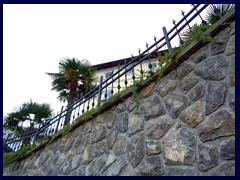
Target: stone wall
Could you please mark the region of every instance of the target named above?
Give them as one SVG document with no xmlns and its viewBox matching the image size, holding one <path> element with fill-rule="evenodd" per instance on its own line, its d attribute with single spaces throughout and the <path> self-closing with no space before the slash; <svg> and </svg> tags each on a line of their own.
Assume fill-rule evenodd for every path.
<svg viewBox="0 0 240 180">
<path fill-rule="evenodd" d="M 4 169 L 4 175 L 46 175 L 50 176 L 57 175 L 151 175 L 176 176 L 191 175 L 235 175 L 235 23 L 232 23 L 215 37 L 214 41 L 201 48 L 168 74 L 160 82 L 152 83 L 138 93 L 139 107 L 131 97 L 82 125 L 69 134 L 57 140 L 53 143 L 39 150 L 34 154 L 19 162 L 13 164 Z"/>
</svg>

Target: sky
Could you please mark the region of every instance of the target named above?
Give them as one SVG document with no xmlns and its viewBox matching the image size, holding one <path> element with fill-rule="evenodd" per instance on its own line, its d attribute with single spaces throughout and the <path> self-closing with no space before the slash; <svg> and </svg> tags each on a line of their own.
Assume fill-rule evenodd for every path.
<svg viewBox="0 0 240 180">
<path fill-rule="evenodd" d="M 134 56 L 138 54 L 138 49 L 145 50 L 146 41 L 150 45 L 154 43 L 154 35 L 159 39 L 163 36 L 162 29 L 164 25 L 168 31 L 173 27 L 172 18 L 177 22 L 182 18 L 181 13 L 181 9 L 187 13 L 192 7 L 190 4 L 63 4 L 59 5 L 55 4 L 16 4 L 4 4 L 3 7 L 3 116 L 11 112 L 25 102 L 30 102 L 31 98 L 33 102 L 50 104 L 56 114 L 63 104 L 57 100 L 57 93 L 51 90 L 51 79 L 45 72 L 58 73 L 58 62 L 65 57 L 83 59 L 88 59 L 92 65 L 130 57 L 132 53 Z"/>
</svg>

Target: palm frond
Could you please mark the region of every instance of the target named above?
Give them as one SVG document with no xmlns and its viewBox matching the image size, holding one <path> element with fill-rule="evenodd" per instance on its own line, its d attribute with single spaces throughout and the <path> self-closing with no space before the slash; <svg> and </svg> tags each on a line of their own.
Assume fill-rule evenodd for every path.
<svg viewBox="0 0 240 180">
<path fill-rule="evenodd" d="M 94 80 L 94 77 L 96 70 L 95 68 L 91 67 L 89 61 L 84 59 L 82 60 L 81 61 L 75 58 L 69 59 L 70 58 L 65 58 L 60 60 L 59 65 L 59 73 L 47 73 L 52 79 L 52 90 L 54 90 L 58 92 L 58 96 L 57 98 L 61 101 L 65 102 L 69 98 L 71 93 L 71 98 L 69 99 L 76 98 L 77 98 L 77 95 L 82 92 L 89 88 L 92 84 Z M 78 84 L 82 84 L 79 87 Z"/>
<path fill-rule="evenodd" d="M 24 132 L 24 126 L 22 126 L 23 123 L 27 121 L 29 122 L 30 121 L 37 123 L 41 123 L 45 117 L 46 118 L 51 117 L 53 111 L 50 106 L 50 105 L 45 103 L 41 104 L 39 103 L 25 102 L 27 103 L 23 103 L 18 109 L 16 109 L 12 112 L 7 114 L 7 117 L 5 118 L 4 127 L 13 131 L 16 133 L 20 133 Z M 34 114 L 35 115 L 34 119 L 31 119 L 30 114 Z"/>
<path fill-rule="evenodd" d="M 211 4 L 207 10 L 206 9 L 206 14 L 205 19 L 207 22 L 208 23 L 212 25 L 215 23 L 228 12 L 235 8 L 235 5 L 233 4 Z"/>
</svg>

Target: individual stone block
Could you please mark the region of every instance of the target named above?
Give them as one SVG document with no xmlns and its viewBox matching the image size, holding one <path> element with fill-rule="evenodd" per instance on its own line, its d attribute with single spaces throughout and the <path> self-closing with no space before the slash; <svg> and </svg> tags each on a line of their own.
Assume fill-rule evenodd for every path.
<svg viewBox="0 0 240 180">
<path fill-rule="evenodd" d="M 145 119 L 148 120 L 150 118 L 156 117 L 159 116 L 166 114 L 165 113 L 164 109 L 159 97 L 155 95 L 149 97 L 144 99 L 142 103 L 142 105 L 144 112 Z"/>
<path fill-rule="evenodd" d="M 148 122 L 145 128 L 145 134 L 152 138 L 156 139 L 157 140 L 161 138 L 174 123 L 174 119 L 173 121 L 169 116 L 166 115 L 156 118 L 149 121 Z"/>
<path fill-rule="evenodd" d="M 108 176 L 118 176 L 127 164 L 126 163 L 125 159 L 124 158 L 120 156 L 107 170 L 105 174 Z"/>
<path fill-rule="evenodd" d="M 226 47 L 227 42 L 229 38 L 229 34 L 231 29 L 230 28 L 226 28 L 222 31 L 216 36 L 215 37 L 214 41 L 210 43 L 210 55 L 215 55 L 220 53 L 224 51 Z"/>
<path fill-rule="evenodd" d="M 102 156 L 98 158 L 92 162 L 88 169 L 86 176 L 90 176 L 97 175 L 100 170 L 104 165 L 106 161 L 106 157 L 104 156 Z"/>
<path fill-rule="evenodd" d="M 75 155 L 75 157 L 74 155 L 72 159 L 71 170 L 73 170 L 79 167 L 81 163 L 81 156 L 77 155 Z"/>
<path fill-rule="evenodd" d="M 223 79 L 226 75 L 227 66 L 227 62 L 224 56 L 220 55 L 216 56 L 212 56 L 208 58 L 197 66 L 194 71 L 195 74 L 205 80 L 211 80 L 216 81 Z"/>
<path fill-rule="evenodd" d="M 107 148 L 107 144 L 105 139 L 103 139 L 103 140 L 94 144 L 93 147 L 92 153 L 94 154 L 94 157 L 98 157 L 102 155 L 106 150 Z"/>
<path fill-rule="evenodd" d="M 106 137 L 107 129 L 104 125 L 98 124 L 96 124 L 93 128 L 91 135 L 91 143 L 94 143 L 100 141 Z"/>
<path fill-rule="evenodd" d="M 160 141 L 156 140 L 146 140 L 146 154 L 150 156 L 151 155 L 159 154 L 161 151 L 161 146 Z"/>
<path fill-rule="evenodd" d="M 126 139 L 125 135 L 119 134 L 118 135 L 113 147 L 113 151 L 116 156 L 118 156 L 126 152 Z"/>
<path fill-rule="evenodd" d="M 94 157 L 93 150 L 93 145 L 90 145 L 86 147 L 82 155 L 82 164 L 87 164 L 92 161 L 95 156 Z"/>
<path fill-rule="evenodd" d="M 177 75 L 179 79 L 182 79 L 183 78 L 188 74 L 194 69 L 194 66 L 191 64 L 184 62 L 180 64 L 177 68 Z"/>
<path fill-rule="evenodd" d="M 144 126 L 144 122 L 143 118 L 139 116 L 134 114 L 135 113 L 130 113 L 129 116 L 128 126 L 128 130 L 129 136 L 131 136 L 138 132 L 143 130 Z"/>
<path fill-rule="evenodd" d="M 178 82 L 177 80 L 167 79 L 162 79 L 159 84 L 156 88 L 156 89 L 159 93 L 159 95 L 163 97 L 172 91 L 176 88 Z"/>
<path fill-rule="evenodd" d="M 101 175 L 103 175 L 103 171 L 104 172 L 115 162 L 117 158 L 113 153 L 109 153 L 106 157 L 106 161 L 102 168 L 99 172 L 98 174 Z"/>
<path fill-rule="evenodd" d="M 120 115 L 119 113 L 117 117 L 116 128 L 117 130 L 122 133 L 126 132 L 128 128 L 128 113 L 120 113 Z"/>
<path fill-rule="evenodd" d="M 179 94 L 173 93 L 170 94 L 165 97 L 165 105 L 168 111 L 173 118 L 177 118 L 182 111 L 190 104 L 190 102 L 187 97 L 184 96 Z"/>
<path fill-rule="evenodd" d="M 196 101 L 200 98 L 204 96 L 205 92 L 205 83 L 203 82 L 201 82 L 199 83 L 189 91 L 189 97 L 194 101 Z"/>
<path fill-rule="evenodd" d="M 198 147 L 197 154 L 197 158 L 198 168 L 203 171 L 206 171 L 214 167 L 218 164 L 218 151 L 216 147 L 208 146 L 203 144 L 199 144 Z"/>
<path fill-rule="evenodd" d="M 232 140 L 227 140 L 222 142 L 221 144 L 220 151 L 220 157 L 223 159 L 227 160 L 231 160 L 235 159 L 235 139 L 230 139 Z"/>
<path fill-rule="evenodd" d="M 203 117 L 202 102 L 200 101 L 195 102 L 193 105 L 192 105 L 188 107 L 185 111 L 180 117 L 180 119 L 191 127 L 193 128 L 201 122 L 203 121 Z"/>
<path fill-rule="evenodd" d="M 190 60 L 197 64 L 198 63 L 207 58 L 209 54 L 208 48 L 208 44 L 206 45 L 200 49 L 195 53 L 191 56 L 189 58 Z"/>
<path fill-rule="evenodd" d="M 83 134 L 86 134 L 92 131 L 92 121 L 88 121 L 83 125 L 84 127 L 82 131 Z"/>
<path fill-rule="evenodd" d="M 198 79 L 195 78 L 189 75 L 185 77 L 184 77 L 180 83 L 179 83 L 178 87 L 182 92 L 186 94 L 190 89 L 198 83 Z"/>
<path fill-rule="evenodd" d="M 142 175 L 147 176 L 154 176 L 163 175 L 164 173 L 164 164 L 162 158 L 159 156 L 153 156 L 151 157 L 147 157 L 144 162 L 145 163 L 141 164 L 140 169 Z"/>
<path fill-rule="evenodd" d="M 166 134 L 162 142 L 162 146 L 163 154 L 166 164 L 175 165 L 182 164 L 187 165 L 191 165 L 194 163 L 195 159 L 195 146 L 196 142 L 194 134 L 186 125 L 182 124 L 179 123 Z"/>
<path fill-rule="evenodd" d="M 89 145 L 90 143 L 90 134 L 87 134 L 83 136 L 82 141 L 82 145 L 85 146 Z"/>
<path fill-rule="evenodd" d="M 205 110 L 206 115 L 207 115 L 213 112 L 224 103 L 226 94 L 226 83 L 220 82 L 212 82 L 208 84 L 206 88 L 206 112 Z"/>
<path fill-rule="evenodd" d="M 220 53 L 224 51 L 226 46 L 226 43 L 220 42 L 213 42 L 210 44 L 210 48 L 211 50 L 210 51 L 211 55 L 215 55 Z"/>
<path fill-rule="evenodd" d="M 198 129 L 199 138 L 200 138 L 202 142 L 217 139 L 217 138 L 231 135 L 235 134 L 235 119 L 234 114 L 232 114 L 225 109 L 222 109 L 215 112 L 211 115 L 210 115 L 208 119 L 199 124 Z"/>
<path fill-rule="evenodd" d="M 108 111 L 104 112 L 104 113 L 97 116 L 96 118 L 96 122 L 101 123 L 102 123 L 106 124 L 108 128 L 112 128 L 114 125 L 116 121 L 117 117 L 117 116 L 114 112 Z"/>
<path fill-rule="evenodd" d="M 128 162 L 132 164 L 132 167 L 136 167 L 138 165 L 145 153 L 144 145 L 145 141 L 145 137 L 143 133 L 135 135 L 131 138 L 130 139 L 127 145 L 127 158 Z"/>
<path fill-rule="evenodd" d="M 112 149 L 113 146 L 116 140 L 118 134 L 117 131 L 109 131 L 108 134 L 109 134 L 107 138 L 107 143 L 109 151 L 111 149 Z"/>
<path fill-rule="evenodd" d="M 229 37 L 230 30 L 232 29 L 229 28 L 227 28 L 222 31 L 216 36 L 215 35 L 214 41 L 210 43 L 210 55 L 215 55 L 220 53 L 224 51 Z"/>
<path fill-rule="evenodd" d="M 235 176 L 235 163 L 226 163 L 217 168 L 214 172 L 209 175 L 214 176 Z"/>
</svg>

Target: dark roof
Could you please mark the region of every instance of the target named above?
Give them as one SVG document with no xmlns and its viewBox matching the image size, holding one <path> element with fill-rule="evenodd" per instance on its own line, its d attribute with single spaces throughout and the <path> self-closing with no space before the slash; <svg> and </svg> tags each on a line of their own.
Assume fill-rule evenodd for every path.
<svg viewBox="0 0 240 180">
<path fill-rule="evenodd" d="M 97 70 L 105 69 L 108 68 L 115 67 L 119 65 L 124 65 L 126 60 L 126 63 L 130 62 L 132 59 L 132 57 L 127 57 L 129 58 L 126 58 L 118 60 L 108 62 L 100 64 L 93 65 L 91 66 L 97 68 Z M 157 56 L 157 52 L 152 55 L 150 55 L 150 58 L 157 58 L 158 54 Z M 160 54 L 162 54 L 167 50 L 162 50 L 164 51 L 159 51 Z M 135 62 L 139 60 L 139 58 L 137 58 L 133 61 Z M 137 57 L 138 56 L 134 56 L 133 58 Z"/>
</svg>

